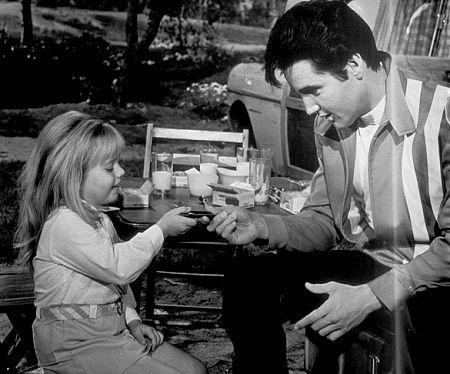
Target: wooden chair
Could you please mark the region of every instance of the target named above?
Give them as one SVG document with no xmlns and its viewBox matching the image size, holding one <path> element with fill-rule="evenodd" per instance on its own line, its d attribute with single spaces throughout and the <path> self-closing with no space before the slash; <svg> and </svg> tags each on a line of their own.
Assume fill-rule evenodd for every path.
<svg viewBox="0 0 450 374">
<path fill-rule="evenodd" d="M 198 130 L 170 128 L 156 127 L 150 123 L 147 127 L 143 177 L 147 179 L 150 175 L 150 168 L 152 148 L 154 139 L 169 139 L 190 141 L 219 142 L 231 143 L 248 149 L 249 132 L 246 128 L 241 132 L 230 132 Z M 177 277 L 189 279 L 195 278 L 200 279 L 204 278 L 213 279 L 218 279 L 223 278 L 223 274 L 217 274 L 193 272 L 172 272 L 156 270 L 152 264 L 147 272 L 147 281 L 146 318 L 153 318 L 153 307 L 168 310 L 181 310 L 219 312 L 221 311 L 221 307 L 202 305 L 180 305 L 155 303 L 154 296 L 149 294 L 154 293 L 156 277 Z M 185 170 L 191 167 L 199 165 L 200 160 L 199 154 L 173 153 L 173 164 L 182 166 L 181 170 Z M 237 164 L 235 157 L 219 156 L 219 166 L 226 167 L 233 167 Z M 209 250 L 222 249 L 225 244 L 210 244 L 204 243 L 200 244 L 190 243 L 197 249 L 205 249 Z M 166 243 L 166 247 L 170 247 L 170 243 Z"/>
<path fill-rule="evenodd" d="M 34 304 L 34 283 L 31 274 L 25 269 L 21 270 L 4 270 L 0 272 L 0 313 L 6 314 L 11 324 L 11 328 L 7 333 L 6 337 L 0 343 L 0 373 L 5 373 L 28 372 L 28 369 L 32 370 L 37 368 L 37 360 L 34 349 L 32 334 L 32 324 L 36 314 Z"/>
<path fill-rule="evenodd" d="M 150 174 L 150 168 L 153 139 L 167 139 L 193 141 L 218 142 L 233 143 L 248 149 L 249 130 L 245 129 L 241 132 L 229 132 L 205 130 L 198 130 L 156 127 L 151 123 L 147 124 L 146 143 L 144 159 L 144 164 L 143 177 L 148 178 Z M 199 154 L 174 153 L 173 155 L 174 159 L 173 164 L 189 166 L 199 166 Z M 219 166 L 235 166 L 235 157 L 219 156 Z"/>
</svg>

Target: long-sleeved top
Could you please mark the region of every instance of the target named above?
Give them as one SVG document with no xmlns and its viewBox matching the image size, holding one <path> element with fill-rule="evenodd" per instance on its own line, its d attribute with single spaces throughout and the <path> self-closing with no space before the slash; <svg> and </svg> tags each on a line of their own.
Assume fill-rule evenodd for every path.
<svg viewBox="0 0 450 374">
<path fill-rule="evenodd" d="M 315 136 L 319 167 L 312 180 L 311 193 L 301 212 L 294 216 L 265 216 L 269 234 L 269 247 L 303 251 L 326 250 L 333 248 L 344 238 L 354 243 L 356 248 L 365 252 L 380 262 L 389 266 L 391 270 L 370 282 L 369 286 L 382 303 L 391 310 L 403 302 L 409 294 L 419 289 L 441 285 L 450 286 L 450 126 L 447 113 L 450 88 L 434 82 L 409 78 L 406 72 L 399 69 L 387 54 L 384 65 L 388 74 L 386 82 L 386 105 L 383 119 L 371 142 L 368 157 L 368 181 L 373 219 L 373 229 L 369 225 L 361 232 L 353 235 L 348 217 L 352 198 L 353 180 L 356 155 L 356 138 L 357 122 L 348 128 L 338 130 L 327 121 L 317 118 L 315 124 Z"/>
<path fill-rule="evenodd" d="M 136 235 L 129 241 L 117 243 L 112 243 L 110 236 L 104 228 L 94 228 L 81 219 L 75 212 L 65 207 L 61 207 L 52 214 L 44 225 L 38 245 L 36 256 L 33 261 L 34 269 L 35 295 L 35 306 L 40 307 L 62 304 L 102 304 L 115 302 L 121 295 L 124 299 L 124 306 L 131 308 L 135 308 L 135 301 L 128 284 L 136 279 L 145 269 L 156 255 L 162 246 L 164 238 L 161 229 L 156 225 L 152 226 L 145 231 Z M 121 292 L 125 287 L 128 291 L 124 296 Z"/>
</svg>

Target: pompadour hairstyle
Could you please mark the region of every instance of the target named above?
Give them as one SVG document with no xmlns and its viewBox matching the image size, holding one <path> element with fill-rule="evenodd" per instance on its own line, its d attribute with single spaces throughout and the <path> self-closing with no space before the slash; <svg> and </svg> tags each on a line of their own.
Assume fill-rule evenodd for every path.
<svg viewBox="0 0 450 374">
<path fill-rule="evenodd" d="M 343 80 L 347 79 L 347 75 L 344 69 L 350 58 L 355 54 L 359 54 L 369 67 L 374 70 L 379 70 L 382 53 L 378 51 L 375 42 L 371 29 L 363 19 L 342 1 L 315 0 L 317 1 L 301 2 L 292 7 L 278 19 L 271 31 L 265 53 L 264 60 L 265 79 L 269 83 L 276 86 L 281 86 L 276 74 L 276 70 L 285 71 L 295 63 L 304 60 L 310 60 L 318 72 L 328 72 Z"/>
</svg>

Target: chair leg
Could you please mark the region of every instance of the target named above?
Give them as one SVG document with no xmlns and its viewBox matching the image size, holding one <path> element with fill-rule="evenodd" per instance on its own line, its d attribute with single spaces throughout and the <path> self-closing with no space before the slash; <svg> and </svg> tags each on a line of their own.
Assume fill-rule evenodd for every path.
<svg viewBox="0 0 450 374">
<path fill-rule="evenodd" d="M 32 331 L 31 327 L 35 316 L 35 311 L 34 307 L 24 307 L 19 310 L 15 309 L 13 312 L 7 313 L 9 319 L 13 327 L 0 345 L 0 373 L 12 373 L 16 372 L 19 365 L 25 361 L 27 366 L 31 366 L 36 365 L 37 361 L 33 344 Z"/>
<path fill-rule="evenodd" d="M 154 317 L 155 295 L 156 268 L 154 264 L 150 264 L 146 271 L 146 278 L 147 276 L 146 285 L 146 301 L 145 314 L 145 318 L 152 320 Z"/>
</svg>

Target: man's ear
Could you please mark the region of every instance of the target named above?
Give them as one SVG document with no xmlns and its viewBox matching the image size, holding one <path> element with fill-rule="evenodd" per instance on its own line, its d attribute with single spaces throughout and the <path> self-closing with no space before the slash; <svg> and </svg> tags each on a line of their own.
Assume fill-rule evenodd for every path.
<svg viewBox="0 0 450 374">
<path fill-rule="evenodd" d="M 360 54 L 354 54 L 348 61 L 346 67 L 346 69 L 349 75 L 353 75 L 354 77 L 358 79 L 362 79 L 364 75 L 364 71 L 366 65 Z"/>
</svg>

